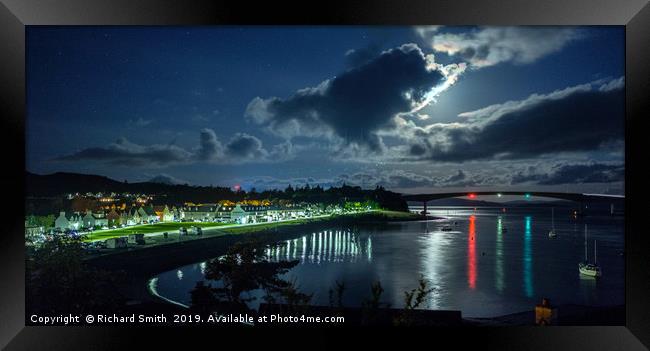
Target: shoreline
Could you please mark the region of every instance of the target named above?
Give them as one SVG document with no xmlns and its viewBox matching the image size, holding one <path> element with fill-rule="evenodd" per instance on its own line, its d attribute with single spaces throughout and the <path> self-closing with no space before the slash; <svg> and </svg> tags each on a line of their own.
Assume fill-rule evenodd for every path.
<svg viewBox="0 0 650 351">
<path fill-rule="evenodd" d="M 114 251 L 91 256 L 85 259 L 86 263 L 96 268 L 115 272 L 122 271 L 126 272 L 126 282 L 119 287 L 119 293 L 132 303 L 155 302 L 164 302 L 160 298 L 150 294 L 148 284 L 150 279 L 156 275 L 179 267 L 220 256 L 226 253 L 229 247 L 239 241 L 251 238 L 256 238 L 268 244 L 293 238 L 306 232 L 317 230 L 322 230 L 322 226 L 333 225 L 380 224 L 405 221 L 419 221 L 425 219 L 421 216 L 401 212 L 401 218 L 389 211 L 374 213 L 368 213 L 336 217 L 301 223 L 287 223 L 275 227 L 256 230 L 253 225 L 247 228 L 252 230 L 241 233 L 225 233 L 218 235 L 205 236 L 183 241 L 168 240 L 169 242 L 156 244 L 149 246 L 134 247 L 130 249 L 118 249 Z M 426 220 L 440 220 L 445 218 L 428 216 Z"/>
<path fill-rule="evenodd" d="M 171 230 L 156 232 L 144 233 L 146 244 L 142 245 L 130 245 L 126 248 L 118 249 L 100 249 L 96 252 L 91 254 L 91 257 L 106 255 L 120 254 L 126 251 L 132 251 L 146 249 L 162 245 L 172 245 L 184 242 L 199 240 L 204 240 L 231 234 L 248 234 L 257 232 L 276 231 L 280 229 L 317 223 L 344 222 L 348 222 L 352 220 L 357 223 L 375 223 L 409 221 L 430 220 L 441 220 L 445 217 L 426 216 L 426 217 L 409 212 L 378 210 L 372 210 L 367 212 L 356 213 L 341 215 L 331 215 L 271 222 L 231 225 L 221 225 L 206 227 L 202 227 L 203 233 L 201 236 L 194 235 L 186 235 L 180 238 L 177 230 Z M 83 241 L 90 242 L 104 241 L 114 236 L 105 236 L 107 237 L 89 239 Z M 164 232 L 168 232 L 168 239 L 162 238 Z M 131 234 L 124 234 L 115 236 L 126 237 Z M 192 222 L 188 222 L 186 226 L 192 226 Z"/>
</svg>

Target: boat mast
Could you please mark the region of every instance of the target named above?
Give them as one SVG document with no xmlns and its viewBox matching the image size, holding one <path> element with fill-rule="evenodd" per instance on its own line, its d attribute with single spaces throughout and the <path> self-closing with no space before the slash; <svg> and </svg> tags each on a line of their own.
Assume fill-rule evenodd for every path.
<svg viewBox="0 0 650 351">
<path fill-rule="evenodd" d="M 554 220 L 554 208 L 552 208 L 552 230 L 555 231 Z"/>
<path fill-rule="evenodd" d="M 585 262 L 588 262 L 587 249 L 587 224 L 585 224 L 585 242 L 584 240 L 585 248 Z"/>
</svg>

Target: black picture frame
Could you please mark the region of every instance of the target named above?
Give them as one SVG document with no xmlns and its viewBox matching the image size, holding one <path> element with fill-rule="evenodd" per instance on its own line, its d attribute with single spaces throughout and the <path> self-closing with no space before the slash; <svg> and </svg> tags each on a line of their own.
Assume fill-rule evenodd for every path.
<svg viewBox="0 0 650 351">
<path fill-rule="evenodd" d="M 0 8 L 0 72 L 3 131 L 4 169 L 0 174 L 5 190 L 5 230 L 0 236 L 0 347 L 8 349 L 112 349 L 122 347 L 151 347 L 152 341 L 170 346 L 174 342 L 209 336 L 214 342 L 254 333 L 249 330 L 190 328 L 141 328 L 135 329 L 92 327 L 25 327 L 24 312 L 24 212 L 25 96 L 25 25 L 203 25 L 248 24 L 418 25 L 429 24 L 456 25 L 624 25 L 626 34 L 626 234 L 625 241 L 626 263 L 626 325 L 618 327 L 516 327 L 408 330 L 408 341 L 425 342 L 436 348 L 472 343 L 488 348 L 502 349 L 641 350 L 650 345 L 650 271 L 647 233 L 643 232 L 641 213 L 643 205 L 636 207 L 632 204 L 643 197 L 644 130 L 640 125 L 649 112 L 650 79 L 650 7 L 647 0 L 625 1 L 608 0 L 482 1 L 371 0 L 353 1 L 283 2 L 148 0 L 68 0 L 62 1 L 2 0 Z M 329 336 L 339 330 L 291 330 L 282 330 L 289 335 L 335 340 Z M 352 333 L 360 338 L 377 340 L 393 333 L 378 333 L 374 329 Z M 257 340 L 269 345 L 278 342 L 268 337 L 256 338 L 238 339 L 244 343 Z"/>
</svg>

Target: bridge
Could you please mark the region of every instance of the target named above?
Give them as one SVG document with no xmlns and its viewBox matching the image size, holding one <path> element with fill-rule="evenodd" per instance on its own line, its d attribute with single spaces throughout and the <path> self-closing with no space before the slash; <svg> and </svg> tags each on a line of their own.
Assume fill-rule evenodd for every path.
<svg viewBox="0 0 650 351">
<path fill-rule="evenodd" d="M 509 191 L 481 191 L 477 192 L 454 192 L 442 193 L 420 194 L 402 194 L 402 198 L 407 201 L 424 202 L 441 199 L 459 197 L 467 197 L 471 199 L 475 199 L 479 196 L 495 196 L 499 197 L 504 196 L 522 196 L 527 199 L 533 197 L 540 197 L 553 198 L 578 202 L 582 203 L 587 202 L 607 202 L 624 201 L 625 197 L 620 195 L 597 194 L 575 193 L 551 192 L 541 192 Z"/>
<path fill-rule="evenodd" d="M 581 212 L 584 207 L 583 203 L 610 203 L 612 215 L 614 212 L 614 204 L 620 204 L 625 201 L 625 197 L 620 195 L 596 194 L 579 193 L 545 192 L 505 191 L 479 191 L 477 192 L 454 192 L 442 193 L 420 194 L 402 194 L 402 198 L 407 201 L 418 202 L 422 202 L 424 207 L 424 213 L 427 213 L 427 202 L 434 200 L 458 197 L 466 197 L 470 199 L 476 199 L 480 196 L 495 196 L 499 197 L 506 196 L 522 196 L 526 199 L 533 197 L 539 197 L 552 198 L 572 201 L 580 203 Z"/>
</svg>

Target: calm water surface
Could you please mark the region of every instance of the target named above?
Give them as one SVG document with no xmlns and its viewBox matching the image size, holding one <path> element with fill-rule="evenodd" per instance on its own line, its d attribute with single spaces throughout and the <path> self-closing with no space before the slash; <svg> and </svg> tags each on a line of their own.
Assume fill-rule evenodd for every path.
<svg viewBox="0 0 650 351">
<path fill-rule="evenodd" d="M 403 307 L 404 291 L 417 287 L 419 277 L 424 276 L 435 290 L 423 308 L 461 310 L 466 317 L 488 317 L 529 310 L 545 296 L 555 304 L 611 305 L 624 303 L 624 258 L 621 254 L 624 247 L 623 220 L 605 216 L 601 217 L 573 218 L 568 209 L 555 209 L 556 239 L 548 238 L 551 221 L 551 209 L 509 209 L 506 213 L 494 208 L 446 208 L 429 208 L 431 215 L 446 216 L 447 220 L 404 222 L 354 227 L 325 227 L 319 232 L 311 232 L 287 241 L 284 247 L 267 250 L 272 260 L 299 260 L 300 264 L 287 273 L 287 278 L 295 280 L 302 292 L 313 293 L 312 304 L 329 305 L 329 291 L 337 281 L 345 283 L 344 306 L 358 306 L 369 295 L 372 282 L 380 281 L 385 290 L 381 300 L 395 307 Z M 203 277 L 206 262 L 198 262 L 155 276 L 154 283 L 157 294 L 184 305 L 190 305 L 190 291 Z M 597 240 L 597 261 L 604 274 L 599 280 L 580 277 L 576 266 L 585 257 L 584 232 L 585 222 L 588 228 L 588 260 L 594 260 L 594 240 Z M 441 231 L 442 225 L 450 225 L 454 231 Z"/>
</svg>

